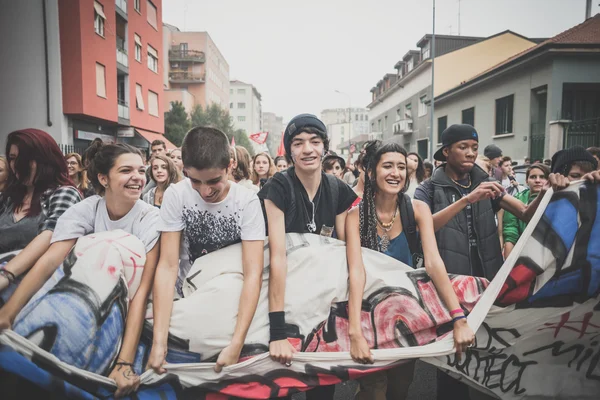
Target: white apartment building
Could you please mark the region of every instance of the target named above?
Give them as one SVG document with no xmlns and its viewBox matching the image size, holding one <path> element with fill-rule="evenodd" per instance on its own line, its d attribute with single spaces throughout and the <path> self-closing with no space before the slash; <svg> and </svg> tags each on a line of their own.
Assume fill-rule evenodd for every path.
<svg viewBox="0 0 600 400">
<path fill-rule="evenodd" d="M 273 157 L 276 156 L 277 151 L 280 143 L 282 134 L 285 127 L 283 123 L 283 117 L 278 116 L 274 113 L 270 112 L 263 112 L 263 131 L 268 133 L 267 141 L 267 145 L 269 152 Z"/>
<path fill-rule="evenodd" d="M 262 116 L 261 95 L 258 91 L 252 84 L 248 84 L 237 80 L 230 81 L 229 97 L 230 101 L 229 108 L 229 112 L 236 129 L 242 129 L 249 136 L 263 131 Z M 252 141 L 255 152 L 267 150 L 266 145 L 259 145 Z"/>
<path fill-rule="evenodd" d="M 369 124 L 368 115 L 369 111 L 365 108 L 336 108 L 334 109 L 326 109 L 321 112 L 321 119 L 327 128 L 330 142 L 330 150 L 340 154 L 346 154 L 348 145 L 354 137 L 369 133 Z"/>
</svg>

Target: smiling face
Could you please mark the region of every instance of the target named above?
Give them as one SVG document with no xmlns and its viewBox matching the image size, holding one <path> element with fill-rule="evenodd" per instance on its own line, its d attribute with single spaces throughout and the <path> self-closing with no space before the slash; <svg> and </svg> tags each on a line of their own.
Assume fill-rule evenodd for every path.
<svg viewBox="0 0 600 400">
<path fill-rule="evenodd" d="M 321 160 L 324 150 L 324 143 L 321 137 L 317 134 L 303 132 L 293 137 L 291 145 L 291 156 L 294 162 L 296 169 L 307 172 L 319 171 L 321 168 Z"/>
<path fill-rule="evenodd" d="M 200 170 L 193 167 L 189 167 L 185 169 L 188 177 L 194 190 L 196 190 L 205 202 L 210 203 L 217 203 L 221 201 L 226 197 L 230 187 L 230 182 L 228 179 L 228 171 L 231 166 L 226 169 L 213 168 Z"/>
<path fill-rule="evenodd" d="M 171 152 L 170 157 L 179 171 L 180 173 L 183 169 L 183 166 L 181 150 L 177 149 Z"/>
<path fill-rule="evenodd" d="M 270 165 L 270 162 L 267 156 L 263 155 L 260 155 L 255 158 L 254 165 L 254 169 L 255 173 L 260 177 L 258 178 L 267 178 L 268 176 L 269 169 Z"/>
<path fill-rule="evenodd" d="M 117 201 L 129 201 L 134 202 L 139 199 L 146 182 L 145 166 L 141 156 L 139 154 L 127 153 L 117 157 L 112 168 L 109 171 L 108 175 L 98 174 L 98 180 L 104 186 L 107 197 L 113 198 Z"/>
<path fill-rule="evenodd" d="M 527 179 L 527 183 L 532 193 L 539 193 L 543 188 L 547 181 L 547 177 L 545 175 L 544 171 L 538 168 L 532 168 L 529 173 Z"/>
<path fill-rule="evenodd" d="M 169 173 L 167 164 L 165 161 L 158 159 L 153 159 L 151 166 L 152 172 L 153 177 L 157 184 L 162 184 L 166 182 L 168 178 Z"/>
<path fill-rule="evenodd" d="M 375 179 L 378 192 L 397 195 L 404 187 L 406 181 L 407 171 L 407 162 L 406 158 L 403 154 L 395 152 L 389 152 L 381 155 L 381 157 L 376 167 Z"/>
<path fill-rule="evenodd" d="M 78 174 L 81 170 L 81 168 L 78 161 L 75 157 L 71 157 L 66 160 L 68 172 L 69 176 L 72 177 Z"/>
<path fill-rule="evenodd" d="M 343 177 L 343 170 L 339 162 L 335 161 L 332 166 L 332 168 L 328 169 L 325 170 L 325 173 L 333 175 L 340 179 L 344 178 Z"/>
<path fill-rule="evenodd" d="M 447 147 L 443 151 L 447 158 L 447 163 L 455 170 L 460 173 L 469 173 L 473 167 L 477 156 L 479 143 L 475 140 L 470 139 L 457 142 Z"/>
<path fill-rule="evenodd" d="M 19 149 L 17 145 L 13 144 L 10 148 L 8 158 L 9 162 L 9 166 L 11 170 L 18 180 L 23 184 L 27 186 L 32 186 L 37 172 L 37 164 L 35 161 L 31 161 L 29 171 L 30 171 L 29 176 L 25 178 L 20 176 L 16 171 L 15 164 L 17 159 L 19 155 Z"/>
</svg>

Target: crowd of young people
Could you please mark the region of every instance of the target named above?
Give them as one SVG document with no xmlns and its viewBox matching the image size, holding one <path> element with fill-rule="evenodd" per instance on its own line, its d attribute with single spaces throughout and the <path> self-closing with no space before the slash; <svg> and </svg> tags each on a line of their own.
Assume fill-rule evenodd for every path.
<svg viewBox="0 0 600 400">
<path fill-rule="evenodd" d="M 286 258 L 285 233 L 312 233 L 345 240 L 349 275 L 349 329 L 352 359 L 361 364 L 373 363 L 373 357 L 361 330 L 360 313 L 365 281 L 362 247 L 381 252 L 414 268 L 425 268 L 452 316 L 456 352 L 465 352 L 475 338 L 449 282 L 448 273 L 494 278 L 538 206 L 547 188 L 563 189 L 572 180 L 585 179 L 599 183 L 598 162 L 591 152 L 577 146 L 554 154 L 551 174 L 545 165 L 533 164 L 527 169 L 527 189 L 512 196 L 497 178 L 508 179 L 509 173 L 498 147 L 486 148 L 483 169 L 478 165 L 479 135 L 471 125 L 451 125 L 442 134 L 442 146 L 435 154 L 437 169 L 395 143 L 368 142 L 348 171 L 346 160 L 330 152 L 326 127 L 315 115 L 301 114 L 290 120 L 283 137 L 286 156 L 273 159 L 266 153 L 258 153 L 252 160 L 244 147 L 231 148 L 225 134 L 215 128 L 195 127 L 186 134 L 181 148 L 168 153 L 163 141 L 152 142 L 150 159 L 129 145 L 94 143 L 81 158 L 77 153 L 63 156 L 53 139 L 43 131 L 27 129 L 10 133 L 4 159 L 0 158 L 0 253 L 22 250 L 0 269 L 0 329 L 13 329 L 27 338 L 49 319 L 67 332 L 81 329 L 69 319 L 82 305 L 71 305 L 68 312 L 48 312 L 56 308 L 57 297 L 80 275 L 69 273 L 50 291 L 47 284 L 79 239 L 91 234 L 120 229 L 140 239 L 146 254 L 141 280 L 114 288 L 114 298 L 130 298 L 128 308 L 101 303 L 103 317 L 125 321 L 120 325 L 97 324 L 93 335 L 101 334 L 114 347 L 99 354 L 82 351 L 91 345 L 82 338 L 69 352 L 50 346 L 47 350 L 66 362 L 97 373 L 105 373 L 118 384 L 118 397 L 136 391 L 142 370 L 134 362 L 150 292 L 153 297 L 153 338 L 147 366 L 162 374 L 168 355 L 169 321 L 174 300 L 183 296 L 182 285 L 193 263 L 202 256 L 235 243 L 242 244 L 243 288 L 230 344 L 220 352 L 214 370 L 237 363 L 257 306 L 261 288 L 264 239 L 269 238 L 270 268 L 268 291 L 270 331 L 269 351 L 272 359 L 290 367 L 296 351 L 287 339 L 285 326 Z M 376 373 L 360 380 L 357 399 L 384 399 L 387 393 L 404 399 L 413 376 L 414 362 L 385 372 Z M 440 372 L 438 376 L 438 398 L 469 398 L 468 387 Z M 307 399 L 333 399 L 335 386 L 321 386 L 307 392 Z M 103 274 L 77 262 L 70 270 L 85 271 L 87 288 L 94 292 L 94 278 Z M 503 220 L 497 216 L 499 210 L 507 211 Z M 407 229 L 413 220 L 417 230 Z"/>
</svg>

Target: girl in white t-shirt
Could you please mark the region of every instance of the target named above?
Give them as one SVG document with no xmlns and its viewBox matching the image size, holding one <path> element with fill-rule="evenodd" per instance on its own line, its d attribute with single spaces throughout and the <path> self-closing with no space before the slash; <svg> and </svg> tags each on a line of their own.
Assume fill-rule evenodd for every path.
<svg viewBox="0 0 600 400">
<path fill-rule="evenodd" d="M 120 396 L 136 391 L 140 381 L 132 367 L 143 324 L 147 300 L 151 289 L 159 253 L 157 225 L 159 210 L 139 199 L 146 180 L 144 161 L 139 150 L 125 144 L 101 146 L 91 159 L 89 168 L 91 180 L 100 196 L 93 196 L 69 208 L 58 221 L 48 250 L 37 262 L 10 299 L 0 310 L 0 330 L 12 328 L 22 336 L 38 342 L 40 346 L 68 364 L 96 373 L 107 375 L 117 383 L 118 389 L 115 395 Z M 62 263 L 63 269 L 55 274 L 64 276 L 53 287 L 53 275 Z"/>
</svg>

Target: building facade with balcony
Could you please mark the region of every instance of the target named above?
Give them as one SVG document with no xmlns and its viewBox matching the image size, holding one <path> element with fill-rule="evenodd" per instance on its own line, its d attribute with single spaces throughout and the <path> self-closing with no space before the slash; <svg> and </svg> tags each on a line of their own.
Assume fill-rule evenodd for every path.
<svg viewBox="0 0 600 400">
<path fill-rule="evenodd" d="M 368 106 L 370 123 L 369 130 L 372 136 L 399 143 L 408 151 L 417 152 L 423 159 L 431 159 L 429 152 L 429 139 L 431 132 L 430 122 L 431 76 L 431 35 L 424 35 L 417 44 L 418 50 L 408 51 L 395 65 L 396 72 L 387 74 L 371 89 L 372 101 Z M 487 38 L 444 35 L 436 35 L 435 78 L 435 94 L 459 85 L 463 81 L 522 51 L 535 46 L 535 42 L 509 31 L 505 31 Z"/>
<path fill-rule="evenodd" d="M 577 144 L 587 147 L 600 145 L 600 13 L 582 23 L 495 65 L 465 81 L 436 95 L 435 106 L 436 129 L 435 136 L 438 142 L 440 133 L 446 126 L 456 123 L 469 122 L 476 127 L 480 136 L 480 147 L 493 143 L 500 147 L 504 153 L 519 161 L 529 156 L 532 160 L 549 158 L 559 149 Z"/>
<path fill-rule="evenodd" d="M 212 103 L 219 104 L 222 108 L 227 109 L 229 104 L 229 65 L 210 36 L 207 32 L 182 32 L 177 27 L 164 23 L 163 30 L 163 52 L 169 56 L 164 61 L 164 74 L 165 96 L 164 103 L 167 110 L 170 106 L 170 102 L 181 101 L 189 114 L 195 105 L 205 108 Z"/>
<path fill-rule="evenodd" d="M 369 132 L 368 111 L 366 108 L 336 108 L 332 109 L 326 109 L 321 111 L 321 119 L 327 127 L 331 150 L 341 155 L 349 153 L 349 147 L 355 137 L 365 134 Z"/>
<path fill-rule="evenodd" d="M 241 129 L 249 136 L 253 134 L 263 132 L 262 109 L 261 101 L 262 97 L 256 88 L 251 84 L 236 80 L 230 81 L 229 90 L 230 90 L 229 97 L 230 102 L 229 107 L 229 114 L 236 129 Z M 253 141 L 251 141 L 254 147 L 254 153 L 267 150 L 266 145 L 259 145 Z"/>
<path fill-rule="evenodd" d="M 161 101 L 163 97 L 162 67 L 160 61 L 162 57 L 162 2 L 158 0 L 81 0 L 75 1 L 59 0 L 59 10 L 63 95 L 63 113 L 67 116 L 73 136 L 73 145 L 77 148 L 85 148 L 96 136 L 106 141 L 128 143 L 146 150 L 154 139 L 163 139 L 171 148 L 173 145 L 164 138 L 164 112 Z"/>
</svg>

